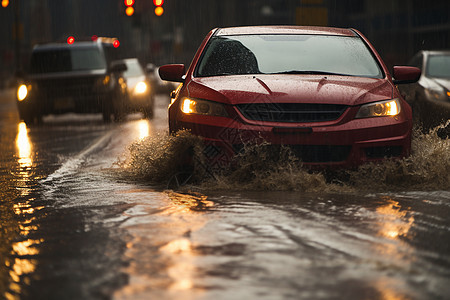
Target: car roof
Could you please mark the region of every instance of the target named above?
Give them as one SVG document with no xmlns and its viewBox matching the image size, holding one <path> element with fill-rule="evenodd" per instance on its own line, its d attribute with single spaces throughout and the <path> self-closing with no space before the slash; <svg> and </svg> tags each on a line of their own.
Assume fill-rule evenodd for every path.
<svg viewBox="0 0 450 300">
<path fill-rule="evenodd" d="M 128 63 L 135 62 L 139 63 L 139 60 L 136 58 L 125 58 L 120 60 L 124 61 L 122 62 Z"/>
<path fill-rule="evenodd" d="M 356 32 L 349 28 L 322 27 L 314 26 L 243 26 L 240 27 L 217 28 L 217 30 L 215 33 L 216 36 L 239 35 L 266 34 L 300 34 L 323 35 L 350 36 L 357 36 Z"/>
<path fill-rule="evenodd" d="M 61 43 L 57 43 L 39 44 L 34 46 L 33 51 L 37 51 L 54 50 L 60 49 L 81 48 L 95 48 L 100 47 L 100 44 L 106 45 L 108 45 L 104 43 L 92 42 L 77 42 L 73 44 Z"/>
</svg>

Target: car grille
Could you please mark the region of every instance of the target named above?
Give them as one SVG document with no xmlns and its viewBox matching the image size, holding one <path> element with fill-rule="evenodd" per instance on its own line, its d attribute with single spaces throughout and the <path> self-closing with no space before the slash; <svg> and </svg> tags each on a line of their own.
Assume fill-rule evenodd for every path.
<svg viewBox="0 0 450 300">
<path fill-rule="evenodd" d="M 95 84 L 98 77 L 89 77 L 87 78 L 65 79 L 61 79 L 45 80 L 38 82 L 40 91 L 42 93 L 48 98 L 51 99 L 64 97 L 83 98 L 83 99 L 87 98 L 92 97 L 95 92 Z"/>
<path fill-rule="evenodd" d="M 238 104 L 236 106 L 246 119 L 257 121 L 294 123 L 301 122 L 318 122 L 337 120 L 347 108 L 348 106 L 344 105 L 330 104 L 319 104 L 297 103 L 253 103 L 249 104 Z"/>
</svg>

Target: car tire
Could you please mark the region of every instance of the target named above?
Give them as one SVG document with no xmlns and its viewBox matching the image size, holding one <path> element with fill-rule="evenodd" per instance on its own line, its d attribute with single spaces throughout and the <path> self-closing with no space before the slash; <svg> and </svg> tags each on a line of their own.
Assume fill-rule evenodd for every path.
<svg viewBox="0 0 450 300">
<path fill-rule="evenodd" d="M 114 106 L 113 112 L 114 116 L 114 121 L 116 122 L 120 122 L 124 120 L 126 115 L 125 111 L 125 107 L 123 103 L 123 101 L 119 100 L 120 101 L 115 101 Z"/>
<path fill-rule="evenodd" d="M 106 123 L 110 123 L 111 121 L 111 112 L 108 110 L 105 111 L 105 109 L 102 113 L 103 122 Z"/>
<path fill-rule="evenodd" d="M 34 123 L 34 116 L 27 114 L 25 115 L 23 115 L 19 118 L 28 125 L 33 125 Z"/>
<path fill-rule="evenodd" d="M 152 119 L 154 116 L 154 106 L 155 100 L 153 95 L 149 100 L 150 100 L 150 105 L 147 105 L 149 106 L 143 108 L 142 113 L 143 111 L 144 118 L 148 119 Z"/>
<path fill-rule="evenodd" d="M 145 108 L 144 107 L 143 112 L 144 118 L 148 119 L 152 119 L 154 116 L 154 111 L 153 106 L 150 106 Z"/>
<path fill-rule="evenodd" d="M 19 108 L 19 115 L 20 119 L 24 121 L 27 125 L 41 124 L 43 122 L 42 115 L 42 114 L 32 107 L 28 106 L 23 107 Z"/>
<path fill-rule="evenodd" d="M 102 115 L 103 121 L 104 123 L 108 123 L 111 122 L 111 116 L 113 112 L 112 103 L 105 101 L 103 101 L 102 108 Z"/>
</svg>

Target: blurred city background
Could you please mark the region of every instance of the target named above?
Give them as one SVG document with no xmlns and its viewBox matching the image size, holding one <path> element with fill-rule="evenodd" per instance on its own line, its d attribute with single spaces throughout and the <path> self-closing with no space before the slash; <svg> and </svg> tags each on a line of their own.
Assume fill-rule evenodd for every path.
<svg viewBox="0 0 450 300">
<path fill-rule="evenodd" d="M 216 27 L 269 24 L 274 25 L 313 25 L 356 28 L 369 38 L 389 66 L 404 64 L 420 49 L 450 49 L 450 1 L 446 0 L 246 0 L 170 0 L 160 1 L 162 10 L 157 15 L 154 2 L 159 0 L 134 0 L 1 0 L 0 15 L 0 88 L 12 85 L 14 73 L 18 70 L 26 70 L 30 53 L 35 44 L 58 41 L 65 42 L 69 36 L 73 36 L 75 41 L 88 40 L 93 36 L 116 37 L 120 42 L 120 49 L 124 57 L 138 57 L 142 64 L 189 63 L 200 43 L 209 30 Z M 130 16 L 126 15 L 127 1 L 134 10 Z"/>
</svg>

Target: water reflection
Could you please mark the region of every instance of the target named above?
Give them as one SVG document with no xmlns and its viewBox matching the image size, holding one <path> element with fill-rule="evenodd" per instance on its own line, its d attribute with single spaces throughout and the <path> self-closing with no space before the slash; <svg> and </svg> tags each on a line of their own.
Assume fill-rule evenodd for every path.
<svg viewBox="0 0 450 300">
<path fill-rule="evenodd" d="M 401 300 L 414 299 L 408 295 L 407 295 L 406 291 L 403 291 L 401 285 L 402 285 L 400 281 L 394 278 L 384 277 L 385 278 L 380 278 L 375 281 L 374 284 L 378 291 L 379 292 L 378 299 L 383 300 Z"/>
<path fill-rule="evenodd" d="M 171 200 L 173 205 L 169 211 L 172 213 L 176 211 L 179 213 L 189 213 L 193 211 L 203 211 L 211 209 L 215 204 L 211 201 L 207 200 L 207 196 L 200 194 L 193 193 L 191 194 L 187 194 L 172 192 L 167 192 Z"/>
<path fill-rule="evenodd" d="M 28 136 L 28 130 L 25 123 L 21 122 L 18 126 L 18 132 L 16 140 L 16 145 L 18 152 L 18 162 L 21 169 L 29 170 L 32 166 L 33 161 L 32 160 L 32 156 L 31 151 L 32 149 L 29 137 Z M 27 173 L 23 173 L 24 175 Z"/>
<path fill-rule="evenodd" d="M 376 244 L 376 252 L 380 254 L 379 259 L 381 260 L 376 267 L 386 270 L 394 270 L 408 272 L 416 259 L 416 255 L 413 248 L 409 244 L 405 242 L 405 238 L 407 238 L 411 235 L 410 231 L 414 224 L 414 218 L 411 213 L 409 207 L 404 207 L 397 201 L 389 197 L 384 197 L 385 203 L 376 209 L 377 217 L 377 224 L 378 230 L 377 235 L 387 239 Z M 389 277 L 384 278 L 382 277 L 373 283 L 374 287 L 378 292 L 381 299 L 393 300 L 410 299 L 406 291 L 402 290 L 402 283 L 393 278 Z"/>
<path fill-rule="evenodd" d="M 169 288 L 175 291 L 191 290 L 196 288 L 197 292 L 201 292 L 200 288 L 194 286 L 194 279 L 198 276 L 197 272 L 198 256 L 195 252 L 193 243 L 189 237 L 184 237 L 180 238 L 178 234 L 176 238 L 170 241 L 161 248 L 161 251 L 172 258 L 172 262 L 167 271 L 173 282 Z M 165 213 L 175 217 L 174 220 L 179 220 L 179 225 L 182 230 L 188 232 L 188 236 L 193 232 L 200 230 L 204 227 L 208 220 L 204 218 L 203 212 L 209 210 L 214 206 L 213 202 L 209 201 L 205 195 L 194 193 L 187 194 L 172 192 L 167 192 L 171 201 Z"/>
<path fill-rule="evenodd" d="M 33 149 L 32 144 L 28 135 L 28 129 L 25 122 L 18 123 L 18 131 L 15 142 L 18 167 L 18 171 L 13 173 L 15 177 L 16 188 L 19 192 L 19 196 L 15 198 L 12 208 L 12 212 L 16 215 L 18 222 L 19 235 L 15 240 L 19 239 L 11 245 L 11 254 L 14 259 L 6 260 L 6 265 L 9 270 L 9 292 L 5 293 L 6 299 L 19 299 L 23 286 L 30 285 L 29 275 L 35 272 L 38 261 L 32 258 L 39 254 L 39 250 L 36 246 L 44 241 L 41 239 L 31 239 L 27 236 L 37 231 L 38 227 L 35 223 L 36 218 L 35 215 L 37 211 L 43 208 L 42 206 L 38 207 L 31 205 L 35 198 L 30 197 L 32 190 L 31 186 L 33 181 L 32 175 L 33 161 Z"/>
<path fill-rule="evenodd" d="M 171 255 L 178 255 L 177 263 L 173 264 L 168 270 L 168 275 L 175 281 L 170 287 L 170 289 L 175 290 L 188 290 L 193 288 L 193 279 L 195 275 L 195 266 L 193 261 L 195 256 L 192 249 L 191 241 L 185 238 L 181 239 L 178 239 L 170 242 L 161 249 L 162 251 L 167 252 Z M 181 255 L 182 259 L 179 259 Z"/>
<path fill-rule="evenodd" d="M 379 223 L 380 227 L 378 234 L 393 240 L 397 240 L 401 237 L 406 237 L 414 222 L 414 216 L 408 216 L 408 211 L 401 207 L 400 203 L 390 198 L 385 198 L 387 201 L 386 205 L 377 208 L 376 212 L 380 215 L 383 222 Z"/>
</svg>

